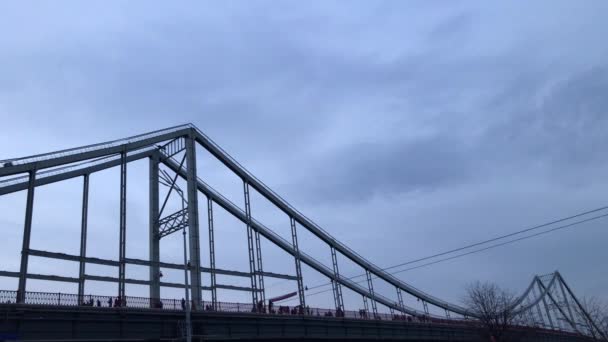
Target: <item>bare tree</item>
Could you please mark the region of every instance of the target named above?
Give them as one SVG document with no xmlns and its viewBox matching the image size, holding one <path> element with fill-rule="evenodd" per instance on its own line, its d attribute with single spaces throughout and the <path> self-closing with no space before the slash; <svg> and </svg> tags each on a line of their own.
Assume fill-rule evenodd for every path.
<svg viewBox="0 0 608 342">
<path fill-rule="evenodd" d="M 581 304 L 584 309 L 589 315 L 597 327 L 600 331 L 599 332 L 604 340 L 608 340 L 608 303 L 595 297 L 585 297 L 581 302 Z M 583 316 L 581 312 L 579 316 Z"/>
<path fill-rule="evenodd" d="M 485 330 L 490 340 L 497 341 L 506 341 L 509 328 L 515 323 L 516 317 L 513 306 L 515 300 L 515 296 L 507 290 L 502 289 L 495 284 L 486 282 L 486 283 L 477 282 L 468 286 L 466 295 L 463 301 L 466 306 L 474 315 L 478 317 Z"/>
</svg>

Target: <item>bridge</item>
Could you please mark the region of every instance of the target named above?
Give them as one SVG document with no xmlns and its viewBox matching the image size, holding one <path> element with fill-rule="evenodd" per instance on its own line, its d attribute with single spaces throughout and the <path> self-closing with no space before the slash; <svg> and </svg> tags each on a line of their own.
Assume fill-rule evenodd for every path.
<svg viewBox="0 0 608 342">
<path fill-rule="evenodd" d="M 25 214 L 19 271 L 0 270 L 0 277 L 18 278 L 18 288 L 0 291 L 0 334 L 22 339 L 76 339 L 95 338 L 116 339 L 202 337 L 206 339 L 245 338 L 375 339 L 478 340 L 482 329 L 479 313 L 427 293 L 403 281 L 348 247 L 299 211 L 257 178 L 194 125 L 188 124 L 112 141 L 38 155 L 0 160 L 0 196 L 21 191 L 26 192 Z M 512 309 L 520 318 L 513 330 L 528 340 L 587 340 L 607 338 L 558 271 L 548 275 L 535 277 L 525 291 L 515 300 Z M 75 178 L 82 178 L 82 205 L 79 255 L 30 248 L 35 191 L 38 187 Z M 87 245 L 90 175 L 111 168 L 120 168 L 119 251 L 116 260 L 87 256 Z M 131 162 L 149 160 L 149 259 L 128 258 L 126 253 L 127 223 L 127 169 Z M 216 267 L 214 232 L 214 209 L 219 206 L 242 223 L 247 236 L 248 272 Z M 243 206 L 235 204 L 198 176 L 196 148 L 203 148 L 243 181 Z M 256 191 L 290 219 L 291 240 L 286 239 L 259 221 L 251 207 L 251 189 Z M 312 308 L 308 306 L 302 272 L 304 264 L 330 281 L 333 300 L 332 308 Z M 29 256 L 75 262 L 79 267 L 78 277 L 32 273 L 28 271 Z M 265 271 L 262 250 L 262 238 L 278 247 L 293 259 L 293 275 Z M 295 282 L 296 306 L 272 307 L 273 299 L 266 298 L 265 279 L 281 279 Z M 298 247 L 298 233 L 301 229 L 310 232 L 328 248 L 332 263 L 327 265 Z M 171 263 L 160 260 L 161 240 L 174 233 L 183 234 L 184 263 Z M 28 291 L 28 279 L 78 284 L 78 293 L 45 293 Z M 87 280 L 117 284 L 117 295 L 113 297 L 90 295 L 84 290 Z M 244 291 L 251 300 L 247 303 L 228 303 L 218 298 L 218 289 Z M 344 258 L 355 264 L 365 276 L 363 284 L 340 273 L 340 260 Z M 116 277 L 86 274 L 86 266 L 92 264 L 109 266 L 117 269 Z M 360 295 L 364 309 L 345 308 L 343 288 Z M 184 283 L 162 282 L 162 269 L 185 271 Z M 126 265 L 145 266 L 149 271 L 148 279 L 127 278 Z M 126 284 L 148 286 L 148 296 L 140 297 L 126 296 Z M 185 300 L 161 298 L 162 287 L 184 289 Z M 202 263 L 201 226 L 207 226 L 209 266 Z M 246 278 L 248 286 L 217 283 L 218 275 Z M 200 222 L 199 197 L 206 198 L 206 222 Z M 373 285 L 380 280 L 394 289 L 390 294 L 376 290 Z M 209 275 L 210 284 L 203 284 L 203 274 Z M 171 202 L 178 210 L 167 213 Z M 160 198 L 161 187 L 166 188 L 166 196 Z M 210 300 L 203 300 L 203 292 L 209 293 Z M 405 304 L 412 302 L 419 303 L 419 308 Z"/>
</svg>

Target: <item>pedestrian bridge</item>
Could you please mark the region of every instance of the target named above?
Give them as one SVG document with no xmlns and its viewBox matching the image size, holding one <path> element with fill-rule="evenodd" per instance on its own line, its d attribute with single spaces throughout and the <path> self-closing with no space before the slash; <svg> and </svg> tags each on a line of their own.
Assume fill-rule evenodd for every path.
<svg viewBox="0 0 608 342">
<path fill-rule="evenodd" d="M 482 341 L 480 328 L 474 324 L 395 321 L 347 318 L 333 318 L 301 315 L 269 315 L 263 314 L 198 311 L 192 313 L 192 328 L 193 340 L 218 341 L 236 339 L 240 341 L 255 340 L 283 340 L 287 339 L 321 341 L 327 340 L 338 341 L 369 341 L 381 339 L 400 341 Z M 1 304 L 0 337 L 5 339 L 32 340 L 121 340 L 125 341 L 164 340 L 178 340 L 182 338 L 184 312 L 180 310 L 163 310 L 116 308 L 40 306 L 16 304 Z M 587 337 L 542 329 L 523 328 L 513 332 L 523 341 L 591 341 Z"/>
</svg>

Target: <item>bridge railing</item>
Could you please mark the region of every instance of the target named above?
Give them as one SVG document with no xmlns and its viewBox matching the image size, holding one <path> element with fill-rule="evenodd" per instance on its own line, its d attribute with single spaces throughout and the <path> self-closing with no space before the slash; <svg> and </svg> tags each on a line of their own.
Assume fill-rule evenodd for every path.
<svg viewBox="0 0 608 342">
<path fill-rule="evenodd" d="M 24 305 L 32 305 L 66 307 L 93 307 L 103 309 L 113 308 L 132 309 L 167 310 L 182 311 L 184 304 L 181 299 L 153 299 L 145 297 L 127 296 L 122 300 L 114 296 L 92 295 L 84 295 L 80 297 L 76 294 L 52 292 L 32 292 L 28 291 L 25 295 Z M 411 322 L 446 323 L 457 323 L 463 320 L 454 319 L 449 320 L 425 316 L 393 315 L 389 313 L 379 313 L 375 316 L 371 313 L 363 310 L 338 312 L 332 309 L 316 308 L 307 307 L 302 309 L 296 306 L 274 305 L 269 313 L 267 307 L 257 313 L 252 304 L 227 302 L 216 302 L 217 312 L 236 313 L 251 313 L 271 315 L 304 315 L 318 317 L 335 317 L 353 319 L 397 320 Z M 0 304 L 16 304 L 17 298 L 17 291 L 5 290 L 0 290 Z M 202 301 L 200 308 L 193 304 L 193 309 L 197 311 L 212 311 L 212 301 Z"/>
</svg>

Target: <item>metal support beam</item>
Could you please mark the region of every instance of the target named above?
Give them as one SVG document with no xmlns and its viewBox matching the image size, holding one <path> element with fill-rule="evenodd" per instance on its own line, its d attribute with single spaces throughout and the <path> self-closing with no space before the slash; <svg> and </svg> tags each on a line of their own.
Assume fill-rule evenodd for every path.
<svg viewBox="0 0 608 342">
<path fill-rule="evenodd" d="M 263 261 L 261 248 L 260 233 L 257 231 L 254 232 L 256 249 L 257 263 L 257 270 L 256 270 L 258 282 L 259 298 L 258 298 L 263 304 L 265 307 L 265 288 L 264 284 L 263 265 Z"/>
<path fill-rule="evenodd" d="M 151 299 L 151 304 L 154 308 L 160 299 L 160 245 L 159 210 L 159 154 L 154 154 L 149 159 L 149 258 L 150 262 L 149 271 L 149 278 L 150 282 L 149 291 L 149 295 Z"/>
<path fill-rule="evenodd" d="M 539 280 L 539 284 L 542 290 L 546 291 L 546 294 L 551 302 L 554 310 L 557 310 L 563 319 L 560 319 L 560 316 L 556 314 L 556 320 L 559 328 L 565 331 L 566 324 L 570 325 L 571 328 L 576 332 L 581 333 L 575 323 L 570 320 L 559 304 L 555 297 L 551 293 L 553 286 L 547 288 Z"/>
<path fill-rule="evenodd" d="M 366 274 L 368 286 L 369 291 L 371 295 L 371 299 L 373 314 L 376 318 L 378 314 L 377 310 L 377 306 L 375 298 L 375 294 L 374 292 L 372 276 L 370 271 L 366 269 Z"/>
<path fill-rule="evenodd" d="M 26 282 L 27 278 L 28 260 L 31 233 L 34 197 L 36 171 L 32 169 L 29 173 L 29 181 L 26 204 L 26 208 L 23 239 L 21 255 L 21 259 L 19 280 L 17 297 L 17 301 L 21 303 L 25 301 Z"/>
<path fill-rule="evenodd" d="M 119 246 L 119 271 L 118 294 L 120 298 L 125 298 L 125 275 L 126 267 L 125 263 L 126 253 L 126 198 L 127 176 L 127 170 L 126 153 L 124 150 L 121 154 L 120 177 L 120 223 Z"/>
<path fill-rule="evenodd" d="M 213 310 L 217 310 L 217 292 L 216 285 L 217 287 L 216 277 L 215 252 L 214 233 L 213 210 L 213 202 L 211 198 L 207 196 L 208 219 L 209 241 L 210 265 L 211 290 L 212 294 L 212 306 Z"/>
<path fill-rule="evenodd" d="M 291 230 L 292 236 L 292 243 L 295 253 L 295 258 L 294 256 L 296 270 L 297 282 L 299 301 L 301 308 L 305 308 L 305 298 L 302 273 L 301 268 L 300 252 L 298 246 L 297 229 L 296 222 L 294 218 L 290 217 Z"/>
<path fill-rule="evenodd" d="M 548 319 L 551 329 L 555 329 L 555 324 L 554 326 L 553 320 L 551 316 L 551 312 L 545 297 L 543 295 L 542 300 L 546 315 Z M 540 293 L 544 293 L 544 289 L 539 279 L 537 277 L 536 284 L 539 289 Z"/>
<path fill-rule="evenodd" d="M 534 316 L 534 314 L 533 310 L 527 310 L 522 314 L 526 317 L 528 324 L 536 325 L 537 322 Z M 529 306 L 531 304 L 530 302 L 530 298 L 528 297 L 526 297 L 525 301 L 524 299 L 525 306 Z"/>
<path fill-rule="evenodd" d="M 74 261 L 79 262 L 81 258 L 77 255 L 73 255 L 62 253 L 52 252 L 30 249 L 28 254 L 31 256 L 36 256 L 62 260 Z M 92 257 L 86 257 L 84 259 L 86 263 L 119 267 L 119 261 Z M 233 276 L 250 278 L 250 273 L 246 272 L 216 268 L 214 273 L 221 275 Z M 269 272 L 263 272 L 266 277 L 297 281 L 297 276 L 291 275 L 280 274 Z M 125 258 L 125 263 L 130 265 L 149 266 L 153 263 L 147 260 L 129 258 Z M 159 267 L 178 270 L 183 270 L 183 265 L 174 263 L 163 262 L 159 262 Z M 205 267 L 201 267 L 201 272 L 206 273 L 211 273 L 210 269 Z"/>
<path fill-rule="evenodd" d="M 402 295 L 402 292 L 400 288 L 398 287 L 396 287 L 397 294 L 399 306 L 403 308 L 404 307 L 405 307 Z"/>
<path fill-rule="evenodd" d="M 81 304 L 83 300 L 84 291 L 85 287 L 85 280 L 84 276 L 86 263 L 84 258 L 86 258 L 87 236 L 88 210 L 89 179 L 90 175 L 85 174 L 83 178 L 83 187 L 82 210 L 81 225 L 80 248 L 79 275 L 78 294 L 78 300 Z"/>
<path fill-rule="evenodd" d="M 198 201 L 196 155 L 196 147 L 192 129 L 190 134 L 186 139 L 187 176 L 187 191 L 188 213 L 189 252 L 191 269 L 191 273 L 190 277 L 192 286 L 192 300 L 196 305 L 197 309 L 201 307 L 202 299 L 202 284 L 200 254 L 199 223 Z"/>
<path fill-rule="evenodd" d="M 429 311 L 427 302 L 424 300 L 422 300 L 423 307 L 424 311 L 427 316 L 429 315 Z"/>
<path fill-rule="evenodd" d="M 244 192 L 245 208 L 246 218 L 248 246 L 249 265 L 251 276 L 251 288 L 257 289 L 257 282 L 256 277 L 257 273 L 255 260 L 254 239 L 254 231 L 251 225 L 252 220 L 251 217 L 250 199 L 249 192 L 249 184 L 245 181 L 243 182 Z M 252 303 L 255 308 L 257 308 L 258 302 L 258 291 L 252 291 Z"/>
<path fill-rule="evenodd" d="M 575 322 L 575 318 L 571 309 L 570 304 L 567 298 L 566 292 L 564 288 L 563 284 L 560 280 L 559 283 L 559 284 L 561 292 L 564 302 L 566 305 L 568 313 L 572 322 Z"/>
<path fill-rule="evenodd" d="M 339 281 L 336 281 L 340 278 L 339 269 L 336 251 L 334 247 L 330 246 L 331 255 L 332 257 L 333 271 L 335 279 L 332 283 L 334 291 L 334 298 L 336 310 L 340 309 L 340 310 L 344 311 L 343 299 L 341 285 Z"/>
<path fill-rule="evenodd" d="M 556 272 L 557 277 L 558 277 L 560 282 L 565 288 L 570 295 L 575 304 L 578 306 L 579 312 L 581 312 L 585 319 L 588 323 L 592 334 L 595 339 L 596 337 L 595 330 L 604 340 L 608 340 L 608 336 L 607 336 L 605 331 L 599 328 L 596 323 L 583 306 L 563 278 L 559 272 Z"/>
<path fill-rule="evenodd" d="M 539 303 L 538 302 L 535 306 L 537 311 L 537 315 L 539 316 L 539 323 L 541 323 L 544 329 L 545 328 L 547 327 L 543 313 Z M 538 298 L 537 292 L 535 287 L 533 286 L 531 290 L 534 298 Z"/>
</svg>

